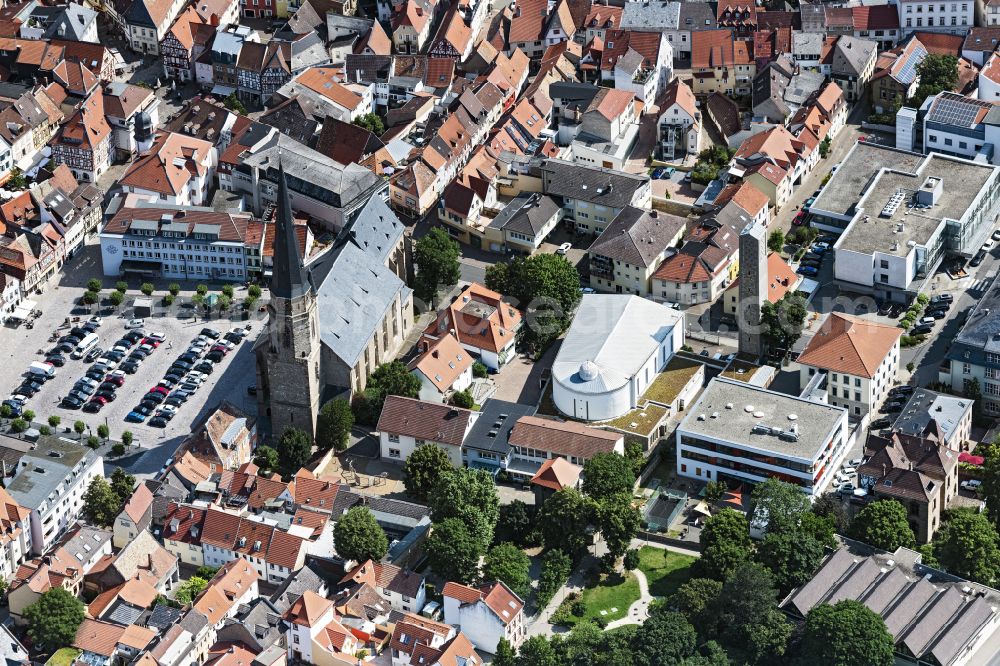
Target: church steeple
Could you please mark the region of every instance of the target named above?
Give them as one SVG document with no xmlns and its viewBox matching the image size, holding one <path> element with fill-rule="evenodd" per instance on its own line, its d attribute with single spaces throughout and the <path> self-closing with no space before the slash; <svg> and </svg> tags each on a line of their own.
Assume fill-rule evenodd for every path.
<svg viewBox="0 0 1000 666">
<path fill-rule="evenodd" d="M 300 297 L 307 293 L 311 287 L 298 247 L 285 174 L 282 164 L 279 157 L 277 209 L 273 262 L 273 273 L 271 283 L 271 293 L 273 297 L 290 299 Z"/>
</svg>

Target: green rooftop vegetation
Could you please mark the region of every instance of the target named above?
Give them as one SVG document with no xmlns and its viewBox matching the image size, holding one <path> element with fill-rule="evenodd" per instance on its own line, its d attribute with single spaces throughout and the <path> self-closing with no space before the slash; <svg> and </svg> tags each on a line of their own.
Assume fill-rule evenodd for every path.
<svg viewBox="0 0 1000 666">
<path fill-rule="evenodd" d="M 58 650 L 50 657 L 46 663 L 47 666 L 71 666 L 74 662 L 83 652 L 79 649 L 70 647 L 66 647 Z"/>
<path fill-rule="evenodd" d="M 647 438 L 649 435 L 665 417 L 667 412 L 666 408 L 651 404 L 638 408 L 614 420 L 602 422 L 601 425 L 609 426 L 627 432 Z"/>
<path fill-rule="evenodd" d="M 643 395 L 644 399 L 667 405 L 672 403 L 702 365 L 694 360 L 674 356 L 663 371 L 659 373 Z"/>
</svg>

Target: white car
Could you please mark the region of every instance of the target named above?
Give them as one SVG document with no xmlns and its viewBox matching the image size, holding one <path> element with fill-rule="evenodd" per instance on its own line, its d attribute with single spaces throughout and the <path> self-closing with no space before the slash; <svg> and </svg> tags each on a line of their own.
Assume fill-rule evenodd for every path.
<svg viewBox="0 0 1000 666">
<path fill-rule="evenodd" d="M 110 371 L 109 376 L 116 377 L 120 377 L 124 379 L 126 377 L 126 373 L 122 370 L 115 370 L 111 372 Z"/>
<path fill-rule="evenodd" d="M 91 323 L 99 327 L 103 324 L 103 320 L 100 316 L 94 316 L 89 319 L 89 323 Z"/>
<path fill-rule="evenodd" d="M 196 380 L 200 383 L 205 381 L 209 378 L 206 374 L 198 371 L 191 371 L 186 377 L 187 380 Z"/>
<path fill-rule="evenodd" d="M 979 480 L 965 480 L 967 481 L 962 481 L 960 485 L 962 489 L 973 491 L 978 489 L 983 483 Z"/>
<path fill-rule="evenodd" d="M 981 245 L 981 250 L 988 251 L 993 248 L 995 244 L 993 240 L 988 240 Z"/>
<path fill-rule="evenodd" d="M 818 242 L 811 246 L 815 249 L 818 249 L 822 251 L 830 250 L 830 245 L 825 242 Z"/>
<path fill-rule="evenodd" d="M 848 462 L 848 466 L 855 468 L 859 467 L 862 464 L 863 460 L 862 458 L 854 458 Z"/>
<path fill-rule="evenodd" d="M 125 330 L 139 329 L 144 326 L 144 319 L 130 319 L 125 324 Z"/>
<path fill-rule="evenodd" d="M 147 334 L 146 338 L 147 337 L 158 342 L 163 342 L 166 338 L 165 334 L 161 332 L 152 332 Z"/>
<path fill-rule="evenodd" d="M 164 414 L 174 414 L 177 412 L 177 408 L 172 405 L 162 405 L 157 411 Z"/>
<path fill-rule="evenodd" d="M 842 474 L 848 477 L 853 477 L 857 472 L 855 468 L 851 466 L 844 466 L 842 470 Z"/>
<path fill-rule="evenodd" d="M 991 237 L 992 241 L 1000 241 L 1000 229 L 994 231 Z"/>
<path fill-rule="evenodd" d="M 566 255 L 567 253 L 572 247 L 571 243 L 566 242 L 562 244 L 557 248 L 556 253 L 560 255 Z"/>
<path fill-rule="evenodd" d="M 933 317 L 924 317 L 917 321 L 918 325 L 928 325 L 933 326 L 937 320 Z"/>
<path fill-rule="evenodd" d="M 838 488 L 837 492 L 842 495 L 847 494 L 853 494 L 856 489 L 853 483 L 842 483 Z"/>
</svg>

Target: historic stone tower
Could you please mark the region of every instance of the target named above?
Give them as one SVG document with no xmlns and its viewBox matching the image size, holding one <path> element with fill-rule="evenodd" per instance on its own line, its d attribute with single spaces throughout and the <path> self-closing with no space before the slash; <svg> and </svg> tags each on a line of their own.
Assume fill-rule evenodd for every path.
<svg viewBox="0 0 1000 666">
<path fill-rule="evenodd" d="M 270 417 L 272 437 L 277 438 L 290 426 L 314 436 L 320 396 L 320 351 L 319 320 L 316 297 L 298 249 L 284 171 L 279 163 L 279 183 L 273 269 L 267 335 L 261 337 L 257 350 L 258 397 L 261 413 Z"/>
<path fill-rule="evenodd" d="M 766 253 L 765 226 L 751 222 L 741 231 L 739 241 L 739 305 L 737 314 L 739 329 L 739 352 L 756 360 L 763 356 L 763 337 L 760 330 L 761 309 L 768 292 L 768 277 Z"/>
</svg>

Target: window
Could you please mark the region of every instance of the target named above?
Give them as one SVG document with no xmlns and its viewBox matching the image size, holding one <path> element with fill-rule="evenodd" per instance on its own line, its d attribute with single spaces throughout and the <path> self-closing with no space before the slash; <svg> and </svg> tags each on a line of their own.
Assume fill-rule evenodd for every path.
<svg viewBox="0 0 1000 666">
<path fill-rule="evenodd" d="M 880 267 L 883 269 L 888 269 L 889 267 L 889 262 L 886 260 L 881 260 L 880 263 Z"/>
<path fill-rule="evenodd" d="M 856 391 L 854 394 L 854 399 L 856 402 L 860 402 L 861 400 L 861 393 Z"/>
<path fill-rule="evenodd" d="M 390 434 L 388 436 L 388 441 L 392 443 L 399 443 L 400 439 L 398 435 Z"/>
<path fill-rule="evenodd" d="M 966 375 L 971 374 L 971 364 L 963 362 L 962 367 L 962 374 Z M 989 373 L 987 373 L 987 376 L 989 376 Z"/>
<path fill-rule="evenodd" d="M 950 138 L 945 138 L 944 140 L 944 144 L 947 146 L 949 146 L 953 145 L 953 140 Z"/>
<path fill-rule="evenodd" d="M 859 387 L 861 386 L 861 382 L 860 378 L 855 378 L 855 387 Z"/>
<path fill-rule="evenodd" d="M 392 448 L 391 447 L 388 451 L 390 459 L 391 458 L 393 458 L 397 459 L 401 457 L 401 454 L 400 449 Z"/>
</svg>

